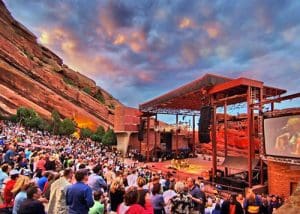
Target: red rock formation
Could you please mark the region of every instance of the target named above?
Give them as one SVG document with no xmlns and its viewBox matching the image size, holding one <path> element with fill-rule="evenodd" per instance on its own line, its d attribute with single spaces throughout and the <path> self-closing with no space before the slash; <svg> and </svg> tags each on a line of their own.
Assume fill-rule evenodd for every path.
<svg viewBox="0 0 300 214">
<path fill-rule="evenodd" d="M 63 117 L 73 118 L 78 122 L 79 126 L 87 126 L 93 129 L 100 125 L 105 127 L 114 126 L 114 106 L 122 104 L 105 91 L 96 85 L 94 81 L 63 64 L 63 60 L 47 48 L 37 43 L 37 38 L 27 29 L 13 18 L 1 0 L 0 1 L 0 100 L 0 112 L 7 115 L 15 113 L 19 106 L 24 106 L 33 108 L 41 115 L 46 118 L 51 117 L 51 111 L 56 108 Z"/>
</svg>

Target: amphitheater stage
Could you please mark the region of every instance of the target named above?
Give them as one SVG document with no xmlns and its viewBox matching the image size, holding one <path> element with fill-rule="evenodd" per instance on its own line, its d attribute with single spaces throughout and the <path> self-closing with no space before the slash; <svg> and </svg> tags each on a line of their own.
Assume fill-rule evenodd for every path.
<svg viewBox="0 0 300 214">
<path fill-rule="evenodd" d="M 209 172 L 212 168 L 212 161 L 211 156 L 205 155 L 199 155 L 195 158 L 182 159 L 180 164 L 178 160 L 177 165 L 175 160 L 164 161 L 162 162 L 157 162 L 145 163 L 148 167 L 150 169 L 154 171 L 165 173 L 169 172 L 173 174 L 175 178 L 181 179 L 185 179 L 189 177 L 195 177 L 193 178 L 202 177 L 206 180 L 209 180 Z M 246 158 L 242 157 L 227 157 L 225 161 L 223 157 L 218 157 L 217 160 L 218 169 L 223 171 L 225 167 L 229 167 L 229 174 L 239 173 L 247 170 L 247 165 Z M 254 165 L 258 162 L 255 161 Z"/>
</svg>

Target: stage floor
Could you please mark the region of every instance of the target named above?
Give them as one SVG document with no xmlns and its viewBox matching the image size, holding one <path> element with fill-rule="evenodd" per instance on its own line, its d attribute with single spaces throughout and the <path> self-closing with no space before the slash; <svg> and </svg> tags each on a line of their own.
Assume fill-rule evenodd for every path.
<svg viewBox="0 0 300 214">
<path fill-rule="evenodd" d="M 200 176 L 200 177 L 204 177 L 205 179 L 209 179 L 209 171 L 212 167 L 212 163 L 213 162 L 204 160 L 201 158 L 188 158 L 186 159 L 182 159 L 187 162 L 189 166 L 187 167 L 174 168 L 175 165 L 171 163 L 171 160 L 168 161 L 158 162 L 145 163 L 149 168 L 150 169 L 158 172 L 160 171 L 166 174 L 167 172 L 171 172 L 174 176 L 175 177 L 179 179 L 185 179 L 189 177 L 194 177 L 196 178 Z"/>
</svg>

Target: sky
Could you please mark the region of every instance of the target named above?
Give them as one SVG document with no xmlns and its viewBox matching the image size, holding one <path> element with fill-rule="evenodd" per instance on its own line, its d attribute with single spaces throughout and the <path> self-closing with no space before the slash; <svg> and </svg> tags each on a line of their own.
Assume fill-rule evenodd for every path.
<svg viewBox="0 0 300 214">
<path fill-rule="evenodd" d="M 14 17 L 23 24 L 38 37 L 38 42 L 48 47 L 61 57 L 68 66 L 95 80 L 97 84 L 109 92 L 124 104 L 132 107 L 149 100 L 200 77 L 207 73 L 219 74 L 233 78 L 244 77 L 255 79 L 262 81 L 267 85 L 287 89 L 289 94 L 299 92 L 300 86 L 300 1 L 246 0 L 146 0 L 46 0 L 41 1 L 31 0 L 3 0 Z M 300 106 L 299 98 L 293 105 Z"/>
</svg>

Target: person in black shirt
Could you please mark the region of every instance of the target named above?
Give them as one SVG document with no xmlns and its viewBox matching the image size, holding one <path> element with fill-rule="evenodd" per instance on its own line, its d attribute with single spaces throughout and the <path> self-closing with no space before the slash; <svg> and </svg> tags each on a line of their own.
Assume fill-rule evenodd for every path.
<svg viewBox="0 0 300 214">
<path fill-rule="evenodd" d="M 45 214 L 45 211 L 44 206 L 41 201 L 37 200 L 41 198 L 41 191 L 37 186 L 33 186 L 29 188 L 28 188 L 26 192 L 27 194 L 27 199 L 21 203 L 18 213 L 19 214 Z"/>
</svg>

